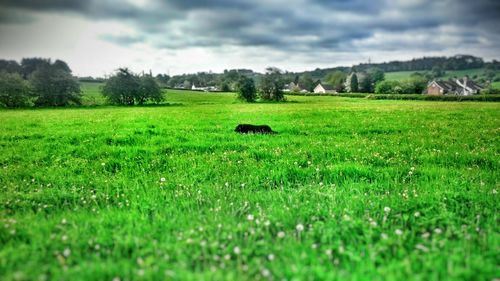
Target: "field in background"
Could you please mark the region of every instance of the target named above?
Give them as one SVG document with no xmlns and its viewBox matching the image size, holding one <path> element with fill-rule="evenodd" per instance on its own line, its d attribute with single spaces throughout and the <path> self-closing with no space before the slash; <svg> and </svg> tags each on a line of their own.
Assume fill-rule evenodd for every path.
<svg viewBox="0 0 500 281">
<path fill-rule="evenodd" d="M 236 101 L 233 94 L 169 91 L 165 106 L 0 110 L 0 125 L 0 270 L 4 280 L 149 280 L 174 279 L 301 280 L 338 279 L 399 280 L 410 277 L 419 280 L 491 280 L 498 277 L 497 259 L 500 240 L 498 221 L 499 131 L 500 103 L 456 103 L 405 101 L 392 101 L 323 97 L 288 97 L 290 102 L 245 104 Z M 269 124 L 279 135 L 238 135 L 232 131 L 238 123 Z M 96 85 L 83 85 L 97 102 Z"/>
</svg>

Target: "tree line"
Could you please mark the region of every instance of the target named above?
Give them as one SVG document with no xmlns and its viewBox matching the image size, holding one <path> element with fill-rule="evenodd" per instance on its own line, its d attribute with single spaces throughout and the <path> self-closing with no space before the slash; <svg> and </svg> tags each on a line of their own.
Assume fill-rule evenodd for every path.
<svg viewBox="0 0 500 281">
<path fill-rule="evenodd" d="M 73 76 L 70 68 L 67 63 L 61 60 L 52 61 L 44 58 L 23 58 L 20 62 L 9 60 L 0 60 L 0 106 L 7 107 L 25 107 L 34 106 L 39 107 L 81 105 L 82 99 L 80 84 L 77 77 Z M 129 105 L 150 103 L 161 103 L 164 99 L 164 93 L 156 80 L 152 76 L 135 74 L 126 68 L 120 68 L 110 77 L 106 80 L 101 92 L 111 104 Z"/>
</svg>

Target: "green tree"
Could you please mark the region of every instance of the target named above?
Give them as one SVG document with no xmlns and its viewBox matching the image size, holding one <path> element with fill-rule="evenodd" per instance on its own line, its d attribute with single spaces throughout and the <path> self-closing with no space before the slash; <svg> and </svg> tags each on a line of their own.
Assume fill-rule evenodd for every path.
<svg viewBox="0 0 500 281">
<path fill-rule="evenodd" d="M 375 93 L 378 94 L 389 94 L 393 93 L 393 90 L 395 86 L 399 85 L 400 84 L 396 81 L 389 81 L 385 80 L 387 81 L 382 81 L 378 83 L 377 84 L 375 88 Z"/>
<path fill-rule="evenodd" d="M 237 90 L 238 98 L 245 101 L 249 102 L 253 102 L 255 101 L 257 97 L 255 84 L 253 79 L 249 77 L 243 76 L 241 76 L 237 84 Z"/>
<path fill-rule="evenodd" d="M 306 74 L 303 74 L 299 79 L 299 85 L 300 85 L 309 92 L 313 92 L 314 88 L 317 85 L 314 85 L 314 81 L 310 75 Z"/>
<path fill-rule="evenodd" d="M 263 100 L 274 101 L 281 101 L 285 99 L 284 95 L 283 90 L 285 84 L 282 78 L 282 72 L 277 68 L 271 67 L 267 67 L 265 75 L 261 79 L 259 91 L 260 92 L 260 96 Z"/>
<path fill-rule="evenodd" d="M 373 82 L 373 78 L 369 72 L 367 72 L 363 77 L 360 83 L 359 82 L 358 90 L 362 92 L 368 93 L 372 93 L 374 89 L 373 88 L 374 83 Z"/>
<path fill-rule="evenodd" d="M 22 71 L 22 69 L 18 62 L 13 60 L 6 60 L 0 59 L 0 72 L 15 73 L 21 73 Z"/>
<path fill-rule="evenodd" d="M 0 105 L 6 107 L 19 107 L 28 106 L 30 101 L 31 95 L 30 89 L 29 85 L 27 81 L 23 79 L 19 73 L 12 73 L 0 72 Z"/>
<path fill-rule="evenodd" d="M 223 92 L 230 92 L 231 90 L 231 89 L 228 83 L 224 81 L 224 83 L 223 81 L 220 85 L 220 90 Z"/>
<path fill-rule="evenodd" d="M 347 77 L 347 76 L 344 72 L 340 71 L 335 71 L 333 72 L 328 74 L 326 78 L 327 85 L 328 84 L 333 85 L 333 86 L 338 93 L 343 92 L 345 89 L 345 84 Z"/>
<path fill-rule="evenodd" d="M 30 81 L 35 98 L 35 106 L 64 106 L 73 104 L 80 105 L 81 103 L 81 93 L 80 86 L 76 78 L 72 76 L 70 72 L 61 68 L 57 65 L 49 64 L 41 64 L 30 76 Z"/>
<path fill-rule="evenodd" d="M 377 67 L 372 67 L 367 71 L 371 76 L 373 85 L 375 85 L 379 82 L 385 80 L 385 74 L 383 70 Z"/>
<path fill-rule="evenodd" d="M 43 67 L 47 67 L 51 65 L 50 59 L 38 58 L 23 58 L 21 61 L 21 73 L 24 79 L 28 79 L 31 74 L 35 72 L 38 68 Z"/>
<path fill-rule="evenodd" d="M 438 66 L 434 66 L 432 69 L 432 75 L 434 78 L 438 78 L 441 77 L 445 75 L 445 72 L 442 67 Z"/>
<path fill-rule="evenodd" d="M 358 79 L 356 74 L 354 73 L 353 73 L 350 80 L 350 92 L 358 92 L 359 90 Z"/>
<path fill-rule="evenodd" d="M 160 87 L 154 78 L 148 75 L 140 77 L 140 87 L 136 98 L 136 102 L 141 105 L 148 101 L 155 103 L 159 103 L 164 100 L 164 96 L 162 91 Z"/>
<path fill-rule="evenodd" d="M 152 76 L 146 75 L 140 77 L 126 68 L 121 68 L 117 70 L 116 74 L 109 78 L 102 90 L 103 95 L 107 98 L 110 103 L 124 105 L 132 105 L 137 104 L 141 105 L 147 102 L 151 102 L 158 103 L 163 101 L 164 97 L 160 87 L 156 81 Z"/>
<path fill-rule="evenodd" d="M 116 74 L 108 79 L 102 90 L 103 95 L 107 98 L 109 102 L 113 104 L 130 105 L 134 105 L 135 101 L 135 97 L 139 95 L 138 94 L 140 86 L 140 82 L 139 78 L 135 75 L 127 68 L 119 68 Z"/>
</svg>

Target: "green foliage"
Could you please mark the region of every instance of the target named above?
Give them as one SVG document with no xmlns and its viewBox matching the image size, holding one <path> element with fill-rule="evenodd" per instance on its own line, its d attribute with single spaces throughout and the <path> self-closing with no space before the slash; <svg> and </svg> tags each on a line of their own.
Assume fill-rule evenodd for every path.
<svg viewBox="0 0 500 281">
<path fill-rule="evenodd" d="M 32 73 L 33 74 L 38 68 L 44 67 L 45 68 L 50 67 L 51 63 L 50 59 L 38 58 L 23 58 L 21 61 L 21 75 L 22 73 L 24 79 L 28 79 Z M 61 69 L 58 67 L 61 65 L 58 65 L 57 69 Z"/>
<path fill-rule="evenodd" d="M 350 92 L 358 92 L 359 88 L 358 82 L 358 78 L 356 74 L 354 72 L 351 76 L 350 81 Z"/>
<path fill-rule="evenodd" d="M 120 68 L 115 75 L 109 78 L 102 90 L 103 95 L 107 98 L 110 103 L 121 105 L 132 105 L 137 104 L 141 105 L 147 102 L 151 102 L 158 103 L 162 101 L 163 97 L 161 89 L 155 80 L 155 79 L 149 76 L 144 76 L 140 77 L 126 68 Z"/>
<path fill-rule="evenodd" d="M 164 95 L 160 87 L 154 78 L 145 74 L 144 76 L 140 77 L 140 83 L 139 87 L 138 96 L 136 99 L 136 102 L 141 105 L 148 101 L 155 103 L 161 103 L 164 99 Z"/>
<path fill-rule="evenodd" d="M 29 80 L 35 97 L 34 104 L 37 106 L 58 106 L 77 105 L 81 104 L 81 93 L 80 86 L 76 78 L 72 76 L 68 69 L 61 67 L 61 64 L 42 64 L 36 68 L 36 70 L 29 75 L 30 79 Z"/>
<path fill-rule="evenodd" d="M 375 67 L 368 69 L 368 71 L 367 72 L 371 74 L 373 83 L 375 83 L 375 84 L 381 81 L 385 80 L 385 73 L 382 69 Z"/>
<path fill-rule="evenodd" d="M 238 98 L 247 102 L 253 102 L 257 99 L 257 94 L 255 84 L 253 79 L 248 77 L 242 76 L 239 80 L 237 86 L 237 90 Z"/>
<path fill-rule="evenodd" d="M 266 74 L 262 78 L 260 82 L 259 92 L 261 99 L 268 101 L 283 101 L 285 98 L 284 94 L 282 90 L 283 90 L 285 84 L 282 78 L 282 73 L 280 69 L 270 67 L 266 69 Z"/>
<path fill-rule="evenodd" d="M 434 66 L 432 69 L 431 74 L 432 72 L 432 77 L 435 78 L 443 77 L 445 74 L 445 72 L 442 67 L 438 66 Z"/>
<path fill-rule="evenodd" d="M 306 90 L 309 92 L 313 92 L 314 89 L 316 85 L 315 86 L 314 81 L 310 75 L 306 74 L 303 75 L 299 77 L 299 85 L 300 85 Z"/>
<path fill-rule="evenodd" d="M 366 72 L 363 77 L 359 83 L 358 91 L 366 93 L 371 93 L 374 91 L 373 86 L 374 88 L 373 78 L 371 74 L 372 73 Z"/>
<path fill-rule="evenodd" d="M 425 78 L 416 76 L 414 76 L 410 79 L 401 81 L 391 80 L 382 81 L 377 84 L 375 88 L 375 93 L 378 94 L 422 94 L 426 89 L 427 83 Z"/>
<path fill-rule="evenodd" d="M 226 82 L 222 82 L 220 85 L 220 90 L 223 92 L 230 92 L 231 90 L 231 89 L 230 85 Z"/>
<path fill-rule="evenodd" d="M 500 103 L 394 101 L 327 97 L 289 96 L 290 103 L 270 104 L 234 103 L 235 94 L 169 91 L 168 102 L 184 106 L 72 108 L 35 110 L 0 110 L 0 190 L 0 271 L 2 280 L 395 280 L 492 280 L 498 277 L 498 180 L 499 162 L 498 115 Z M 269 124 L 279 135 L 239 135 L 232 131 L 237 123 Z"/>
<path fill-rule="evenodd" d="M 327 84 L 333 85 L 334 88 L 336 92 L 340 93 L 345 91 L 345 83 L 347 78 L 347 74 L 345 72 L 339 71 L 335 71 L 333 72 L 328 74 L 325 79 Z"/>
<path fill-rule="evenodd" d="M 21 74 L 22 69 L 18 62 L 13 60 L 8 60 L 0 59 L 0 72 L 15 73 Z"/>
<path fill-rule="evenodd" d="M 31 92 L 28 82 L 23 79 L 18 73 L 12 73 L 0 72 L 0 106 L 7 107 L 22 107 L 30 105 Z"/>
</svg>

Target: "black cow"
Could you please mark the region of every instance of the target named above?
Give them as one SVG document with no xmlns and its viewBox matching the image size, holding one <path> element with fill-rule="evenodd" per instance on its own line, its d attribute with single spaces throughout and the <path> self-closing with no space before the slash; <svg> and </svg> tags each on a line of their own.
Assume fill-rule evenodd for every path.
<svg viewBox="0 0 500 281">
<path fill-rule="evenodd" d="M 277 133 L 273 131 L 270 126 L 266 125 L 259 125 L 243 124 L 239 124 L 235 129 L 234 131 L 238 133 L 245 134 L 249 133 L 260 134 L 274 134 Z"/>
</svg>

